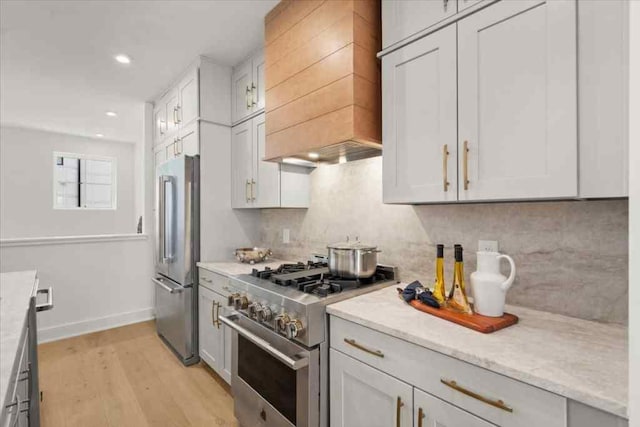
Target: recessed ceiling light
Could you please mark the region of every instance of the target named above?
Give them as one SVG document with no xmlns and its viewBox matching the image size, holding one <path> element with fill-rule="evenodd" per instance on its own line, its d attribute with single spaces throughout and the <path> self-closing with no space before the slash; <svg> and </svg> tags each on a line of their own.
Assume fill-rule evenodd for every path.
<svg viewBox="0 0 640 427">
<path fill-rule="evenodd" d="M 113 111 L 106 111 L 105 114 L 110 117 L 116 117 L 117 115 L 117 113 Z"/>
<path fill-rule="evenodd" d="M 308 156 L 310 159 L 314 159 L 315 160 L 320 158 L 319 154 L 314 152 L 310 152 L 309 154 L 308 152 Z"/>
<path fill-rule="evenodd" d="M 95 136 L 99 138 L 105 137 L 104 136 L 104 135 L 100 133 L 96 133 Z"/>
<path fill-rule="evenodd" d="M 128 56 L 124 54 L 119 54 L 115 56 L 115 60 L 118 62 L 122 64 L 130 64 L 131 62 L 131 58 Z"/>
</svg>

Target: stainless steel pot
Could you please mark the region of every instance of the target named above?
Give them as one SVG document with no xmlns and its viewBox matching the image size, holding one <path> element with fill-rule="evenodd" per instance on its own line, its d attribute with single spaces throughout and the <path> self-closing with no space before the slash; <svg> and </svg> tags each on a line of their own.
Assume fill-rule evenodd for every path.
<svg viewBox="0 0 640 427">
<path fill-rule="evenodd" d="M 346 242 L 332 244 L 327 246 L 328 252 L 328 264 L 331 274 L 344 278 L 351 279 L 364 279 L 372 277 L 375 273 L 377 264 L 377 255 L 380 251 L 376 247 L 363 244 L 358 241 L 352 242 L 347 238 Z"/>
</svg>

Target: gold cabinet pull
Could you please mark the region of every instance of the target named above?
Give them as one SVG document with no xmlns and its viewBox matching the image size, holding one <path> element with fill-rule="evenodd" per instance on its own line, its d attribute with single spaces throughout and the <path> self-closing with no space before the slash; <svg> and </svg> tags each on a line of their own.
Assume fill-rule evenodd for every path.
<svg viewBox="0 0 640 427">
<path fill-rule="evenodd" d="M 255 83 L 252 83 L 251 88 L 251 94 L 252 106 L 258 105 L 255 99 L 256 98 L 255 94 L 256 88 L 257 90 Z"/>
<path fill-rule="evenodd" d="M 420 407 L 419 406 L 418 413 L 417 427 L 423 427 L 423 418 L 425 418 L 425 415 L 423 409 Z"/>
<path fill-rule="evenodd" d="M 220 313 L 221 304 L 220 303 L 216 303 L 216 310 L 215 323 L 215 327 L 216 325 L 217 329 L 220 329 L 221 322 L 219 319 L 220 316 L 219 311 Z"/>
<path fill-rule="evenodd" d="M 254 201 L 256 200 L 254 189 L 255 184 L 256 186 L 256 181 L 252 179 L 251 182 L 251 200 Z"/>
<path fill-rule="evenodd" d="M 366 347 L 356 342 L 354 339 L 344 338 L 344 342 L 358 349 L 366 352 L 372 355 L 382 358 L 384 357 L 384 355 L 381 351 L 377 350 L 373 350 Z"/>
<path fill-rule="evenodd" d="M 463 172 L 464 186 L 464 190 L 468 190 L 469 184 L 470 182 L 468 178 L 468 156 L 469 150 L 468 145 L 468 141 L 465 140 L 463 146 Z"/>
<path fill-rule="evenodd" d="M 251 181 L 248 179 L 247 178 L 245 185 L 245 193 L 246 201 L 248 204 L 251 200 L 251 197 L 250 192 L 252 191 L 251 188 Z"/>
<path fill-rule="evenodd" d="M 456 381 L 450 380 L 441 379 L 440 381 L 447 386 L 463 394 L 483 402 L 489 405 L 511 413 L 513 412 L 513 409 L 505 404 L 502 400 L 496 400 L 488 398 L 465 388 L 457 384 Z"/>
<path fill-rule="evenodd" d="M 400 396 L 397 397 L 396 417 L 396 426 L 399 427 L 401 426 L 401 409 L 404 405 Z"/>
<path fill-rule="evenodd" d="M 450 184 L 448 180 L 448 157 L 449 153 L 448 148 L 448 144 L 444 144 L 443 147 L 443 186 L 444 192 L 447 192 Z"/>
<path fill-rule="evenodd" d="M 251 89 L 249 85 L 247 85 L 245 94 L 246 108 L 247 110 L 251 109 L 252 105 L 252 101 L 250 97 L 251 93 Z"/>
</svg>

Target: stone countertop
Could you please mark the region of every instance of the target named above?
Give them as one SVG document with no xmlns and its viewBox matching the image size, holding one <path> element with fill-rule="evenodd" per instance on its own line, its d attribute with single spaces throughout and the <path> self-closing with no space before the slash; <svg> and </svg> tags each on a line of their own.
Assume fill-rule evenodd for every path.
<svg viewBox="0 0 640 427">
<path fill-rule="evenodd" d="M 197 263 L 198 267 L 226 276 L 234 276 L 244 274 L 250 274 L 254 268 L 263 269 L 267 267 L 274 269 L 285 263 L 289 263 L 290 261 L 275 259 L 269 259 L 268 261 L 251 265 L 252 264 L 242 263 L 238 261 L 202 262 Z"/>
<path fill-rule="evenodd" d="M 394 286 L 327 306 L 327 313 L 464 361 L 627 419 L 628 381 L 628 355 L 627 328 L 619 325 L 604 324 L 508 305 L 507 311 L 520 317 L 519 323 L 505 329 L 489 334 L 480 333 L 416 310 L 399 298 Z"/>
<path fill-rule="evenodd" d="M 0 274 L 0 404 L 4 403 L 7 396 L 9 382 L 14 365 L 19 357 L 17 353 L 21 342 L 24 337 L 25 325 L 31 297 L 37 289 L 37 271 L 20 271 Z"/>
</svg>

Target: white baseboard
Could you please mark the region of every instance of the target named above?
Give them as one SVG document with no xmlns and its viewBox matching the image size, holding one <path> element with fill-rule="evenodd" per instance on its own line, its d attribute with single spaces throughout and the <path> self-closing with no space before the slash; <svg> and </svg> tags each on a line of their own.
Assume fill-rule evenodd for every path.
<svg viewBox="0 0 640 427">
<path fill-rule="evenodd" d="M 154 318 L 154 309 L 152 307 L 136 311 L 121 313 L 105 317 L 85 320 L 41 329 L 38 330 L 38 343 L 44 343 L 85 334 L 104 330 L 139 322 L 150 320 Z"/>
</svg>

